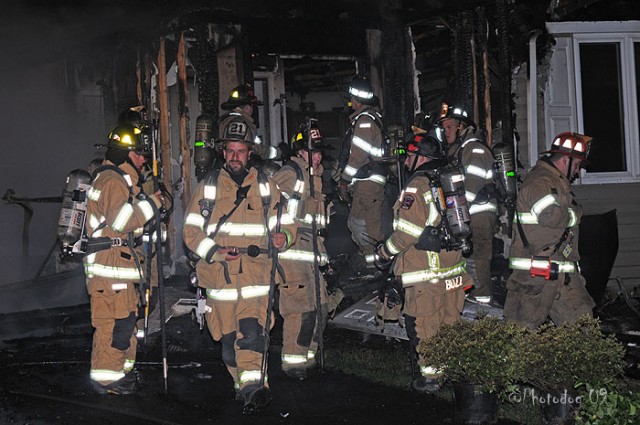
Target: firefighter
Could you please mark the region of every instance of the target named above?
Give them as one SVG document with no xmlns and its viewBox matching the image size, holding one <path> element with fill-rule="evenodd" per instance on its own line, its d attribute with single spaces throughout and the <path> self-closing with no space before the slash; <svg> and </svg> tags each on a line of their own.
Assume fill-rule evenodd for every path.
<svg viewBox="0 0 640 425">
<path fill-rule="evenodd" d="M 313 121 L 309 129 L 304 124 L 292 139 L 291 146 L 295 154 L 275 175 L 274 179 L 288 201 L 287 208 L 289 215 L 295 219 L 298 226 L 296 239 L 293 248 L 279 254 L 279 258 L 284 269 L 287 282 L 280 285 L 279 311 L 284 320 L 283 325 L 282 370 L 291 378 L 302 380 L 307 378 L 307 369 L 315 365 L 315 359 L 318 342 L 316 335 L 323 333 L 327 314 L 327 292 L 325 282 L 321 279 L 316 280 L 321 288 L 315 288 L 316 274 L 320 271 L 314 269 L 314 257 L 318 256 L 318 266 L 326 269 L 328 262 L 323 236 L 327 221 L 324 209 L 325 197 L 322 191 L 322 180 L 323 168 L 321 164 L 324 149 L 330 148 L 322 141 L 320 130 Z M 313 144 L 311 157 L 314 182 L 312 195 L 310 181 L 309 150 L 308 142 Z M 320 295 L 321 317 L 318 318 L 318 292 Z M 314 236 L 312 219 L 316 220 Z M 314 237 L 318 251 L 314 252 Z"/>
<path fill-rule="evenodd" d="M 254 167 L 246 167 L 255 145 L 248 123 L 241 117 L 235 117 L 226 128 L 221 145 L 225 162 L 221 168 L 212 170 L 197 186 L 186 211 L 184 227 L 184 239 L 186 246 L 201 258 L 196 265 L 198 285 L 206 289 L 207 303 L 205 315 L 208 329 L 213 338 L 222 343 L 222 358 L 234 382 L 236 398 L 244 403 L 244 412 L 250 414 L 267 406 L 271 398 L 266 375 L 266 368 L 262 371 L 263 357 L 267 355 L 269 329 L 265 329 L 269 305 L 270 283 L 281 275 L 271 277 L 274 250 L 284 249 L 293 243 L 296 233 L 292 220 L 286 220 L 287 214 L 282 214 L 282 230 L 277 232 L 280 194 L 274 181 Z"/>
<path fill-rule="evenodd" d="M 579 270 L 578 231 L 582 210 L 571 191 L 571 184 L 579 174 L 580 168 L 586 164 L 592 137 L 564 131 L 556 136 L 550 149 L 542 153 L 548 155 L 541 157 L 526 177 L 518 194 L 514 224 L 514 236 L 509 262 L 512 273 L 507 282 L 507 294 L 504 310 L 505 318 L 532 329 L 537 327 L 550 317 L 556 325 L 575 323 L 582 315 L 592 315 L 595 304 L 585 288 L 585 281 Z"/>
<path fill-rule="evenodd" d="M 221 142 L 227 126 L 231 123 L 236 122 L 235 118 L 240 117 L 248 126 L 250 137 L 253 141 L 253 147 L 252 151 L 255 156 L 254 160 L 273 160 L 279 157 L 279 152 L 277 148 L 265 144 L 258 135 L 256 126 L 253 119 L 254 108 L 264 104 L 255 96 L 252 86 L 248 84 L 242 84 L 232 89 L 227 100 L 220 107 L 227 112 L 220 117 L 219 133 Z"/>
<path fill-rule="evenodd" d="M 443 247 L 440 227 L 443 222 L 441 210 L 436 204 L 432 189 L 434 179 L 438 179 L 438 168 L 446 162 L 444 148 L 435 137 L 427 137 L 426 133 L 412 132 L 407 143 L 405 165 L 408 169 L 410 177 L 394 206 L 394 231 L 383 244 L 378 244 L 376 250 L 376 263 L 383 269 L 393 258 L 392 269 L 395 278 L 386 289 L 386 307 L 392 309 L 404 301 L 402 311 L 414 356 L 419 343 L 436 334 L 443 324 L 452 324 L 459 320 L 464 304 L 465 296 L 463 288 L 473 280 L 466 272 L 465 262 L 460 249 L 447 250 Z M 440 388 L 442 376 L 440 371 L 429 365 L 429 360 L 418 355 L 419 376 L 413 380 L 412 387 L 419 392 L 435 392 Z"/>
<path fill-rule="evenodd" d="M 376 242 L 384 239 L 382 216 L 385 186 L 389 172 L 389 165 L 381 162 L 385 155 L 385 138 L 381 114 L 373 107 L 378 103 L 371 84 L 367 79 L 356 75 L 349 87 L 350 101 L 353 112 L 350 116 L 350 126 L 341 155 L 341 165 L 342 171 L 338 188 L 341 199 L 352 199 L 348 219 L 348 227 L 351 232 L 351 236 L 364 260 L 364 264 L 359 271 L 375 272 L 374 261 L 374 247 Z"/>
<path fill-rule="evenodd" d="M 88 193 L 86 229 L 89 247 L 83 260 L 91 306 L 92 325 L 95 329 L 93 338 L 90 376 L 93 387 L 99 394 L 130 394 L 136 390 L 136 377 L 133 369 L 136 357 L 136 325 L 139 296 L 136 285 L 145 279 L 140 257 L 135 248 L 137 244 L 134 233 L 140 234 L 144 225 L 155 217 L 155 210 L 161 206 L 160 192 L 146 196 L 141 190 L 142 177 L 140 173 L 149 152 L 148 139 L 143 137 L 141 128 L 123 121 L 109 134 L 104 164 L 97 169 L 91 188 Z M 96 252 L 90 247 L 106 240 L 109 244 Z"/>
<path fill-rule="evenodd" d="M 495 192 L 493 168 L 494 160 L 491 150 L 476 130 L 476 125 L 469 119 L 466 111 L 459 107 L 453 107 L 443 102 L 439 122 L 449 147 L 448 154 L 451 162 L 463 170 L 465 177 L 464 185 L 471 218 L 473 249 L 471 254 L 467 261 L 467 269 L 474 279 L 474 287 L 468 299 L 480 303 L 487 304 L 491 302 L 493 289 L 491 270 L 492 247 L 497 219 L 497 204 Z"/>
</svg>

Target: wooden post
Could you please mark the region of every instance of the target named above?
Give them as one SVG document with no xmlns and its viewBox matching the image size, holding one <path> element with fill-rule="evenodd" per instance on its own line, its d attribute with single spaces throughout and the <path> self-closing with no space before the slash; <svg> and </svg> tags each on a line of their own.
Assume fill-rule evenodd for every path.
<svg viewBox="0 0 640 425">
<path fill-rule="evenodd" d="M 161 37 L 157 61 L 158 63 L 158 92 L 159 114 L 159 127 L 160 147 L 162 170 L 162 176 L 163 182 L 167 190 L 171 191 L 172 186 L 171 169 L 171 153 L 169 125 L 169 107 L 166 74 L 165 39 Z M 173 217 L 171 217 L 168 226 L 168 249 L 170 253 L 174 238 Z"/>
<path fill-rule="evenodd" d="M 473 74 L 473 86 L 472 90 L 473 98 L 473 119 L 474 123 L 479 126 L 479 116 L 478 93 L 478 77 L 477 68 L 476 51 L 475 34 L 472 30 L 470 41 L 470 45 L 472 62 Z"/>
<path fill-rule="evenodd" d="M 485 111 L 485 117 L 486 139 L 487 144 L 490 148 L 492 145 L 492 123 L 491 110 L 490 87 L 490 81 L 489 60 L 487 48 L 487 43 L 484 43 L 482 55 L 483 59 L 483 68 L 485 83 L 484 93 Z"/>
<path fill-rule="evenodd" d="M 180 37 L 177 55 L 178 73 L 178 79 L 180 119 L 180 141 L 181 163 L 181 170 L 183 186 L 182 197 L 183 212 L 186 210 L 190 200 L 191 190 L 191 155 L 188 137 L 187 136 L 187 129 L 189 122 L 189 109 L 186 64 L 186 44 L 184 38 L 184 32 L 181 32 Z"/>
</svg>

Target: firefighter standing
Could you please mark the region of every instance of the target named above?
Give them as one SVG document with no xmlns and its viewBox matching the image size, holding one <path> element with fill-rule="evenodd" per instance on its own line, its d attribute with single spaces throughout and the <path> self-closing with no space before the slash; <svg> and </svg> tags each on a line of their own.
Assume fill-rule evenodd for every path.
<svg viewBox="0 0 640 425">
<path fill-rule="evenodd" d="M 465 296 L 463 288 L 473 280 L 465 270 L 465 261 L 459 249 L 446 250 L 442 248 L 442 237 L 438 228 L 443 220 L 432 191 L 431 179 L 437 178 L 436 171 L 443 163 L 444 149 L 436 139 L 427 137 L 423 134 L 413 134 L 407 146 L 407 155 L 405 163 L 411 175 L 394 207 L 394 231 L 386 241 L 377 247 L 378 263 L 394 259 L 392 269 L 397 281 L 386 290 L 387 309 L 402 301 L 400 296 L 404 290 L 403 313 L 408 336 L 415 355 L 416 349 L 420 342 L 436 334 L 443 324 L 452 324 L 459 320 L 464 304 Z M 412 388 L 422 392 L 435 392 L 440 388 L 441 372 L 430 366 L 428 359 L 418 356 L 421 375 L 412 382 Z"/>
<path fill-rule="evenodd" d="M 271 399 L 266 376 L 262 376 L 262 361 L 267 352 L 269 329 L 265 329 L 267 321 L 271 277 L 272 256 L 275 250 L 289 246 L 294 241 L 295 231 L 291 221 L 281 232 L 271 232 L 277 225 L 277 205 L 280 194 L 274 182 L 255 167 L 246 168 L 255 143 L 247 124 L 241 117 L 236 117 L 226 128 L 222 143 L 225 164 L 220 168 L 212 170 L 197 186 L 187 210 L 184 227 L 184 239 L 187 247 L 200 257 L 196 269 L 199 285 L 206 289 L 207 300 L 206 319 L 209 331 L 215 340 L 221 341 L 223 361 L 234 381 L 238 399 L 244 401 L 244 413 L 251 413 L 265 407 Z"/>
<path fill-rule="evenodd" d="M 141 191 L 141 169 L 146 160 L 145 155 L 149 153 L 148 139 L 144 138 L 140 128 L 128 123 L 120 123 L 109 135 L 103 166 L 98 169 L 91 188 L 88 193 L 86 229 L 89 247 L 83 261 L 91 304 L 92 325 L 95 329 L 93 338 L 90 376 L 93 387 L 98 393 L 129 394 L 135 391 L 136 377 L 132 371 L 136 357 L 136 324 L 139 300 L 136 284 L 144 280 L 144 272 L 140 263 L 140 258 L 135 250 L 134 231 L 141 232 L 144 224 L 155 217 L 155 210 L 161 206 L 159 193 L 145 197 Z M 91 248 L 99 241 L 108 242 L 105 248 L 93 253 Z"/>
<path fill-rule="evenodd" d="M 338 188 L 341 198 L 348 198 L 350 192 L 352 196 L 348 225 L 353 240 L 358 247 L 366 263 L 365 270 L 374 272 L 374 247 L 376 242 L 384 239 L 382 216 L 385 187 L 390 167 L 381 161 L 385 155 L 385 140 L 381 115 L 374 107 L 377 101 L 370 82 L 362 77 L 355 77 L 349 87 L 351 106 L 354 111 L 350 116 L 350 126 L 346 143 L 341 154 L 342 172 Z"/>
<path fill-rule="evenodd" d="M 322 236 L 314 235 L 312 221 L 315 217 L 317 231 L 322 232 L 327 223 L 324 211 L 324 195 L 322 191 L 322 150 L 327 148 L 322 141 L 319 129 L 313 122 L 309 130 L 304 126 L 297 132 L 292 141 L 292 149 L 296 154 L 275 174 L 274 179 L 287 199 L 287 209 L 298 225 L 296 242 L 292 248 L 278 255 L 285 272 L 287 282 L 280 285 L 279 310 L 284 319 L 283 326 L 282 369 L 291 378 L 302 380 L 307 377 L 307 368 L 315 366 L 315 357 L 318 346 L 317 335 L 322 333 L 326 322 L 327 306 L 326 285 L 322 279 L 318 279 L 319 291 L 315 287 L 315 280 L 314 257 L 318 255 L 318 265 L 322 267 L 327 265 L 327 257 Z M 310 137 L 313 148 L 311 154 L 315 193 L 311 193 L 308 144 Z M 316 296 L 320 292 L 322 316 L 319 321 Z M 313 237 L 318 239 L 316 244 L 319 252 L 315 254 Z M 319 323 L 321 329 L 316 328 Z"/>
<path fill-rule="evenodd" d="M 575 322 L 583 315 L 591 315 L 595 304 L 585 288 L 585 281 L 579 270 L 578 233 L 582 210 L 577 204 L 571 191 L 571 183 L 579 174 L 580 168 L 587 160 L 591 137 L 575 133 L 565 132 L 556 136 L 550 149 L 542 153 L 551 155 L 540 158 L 526 177 L 518 194 L 514 224 L 514 237 L 509 263 L 513 272 L 507 282 L 507 296 L 504 309 L 505 318 L 532 329 L 537 327 L 550 317 L 556 325 Z"/>
<path fill-rule="evenodd" d="M 451 107 L 444 102 L 439 122 L 449 147 L 448 154 L 451 162 L 463 170 L 465 177 L 464 185 L 471 218 L 473 249 L 471 256 L 467 260 L 467 269 L 474 279 L 474 288 L 470 295 L 469 300 L 487 304 L 491 301 L 493 288 L 491 270 L 492 247 L 497 219 L 497 204 L 494 187 L 494 178 L 493 174 L 494 160 L 492 152 L 476 131 L 475 124 L 469 119 L 466 111 L 458 107 Z"/>
</svg>

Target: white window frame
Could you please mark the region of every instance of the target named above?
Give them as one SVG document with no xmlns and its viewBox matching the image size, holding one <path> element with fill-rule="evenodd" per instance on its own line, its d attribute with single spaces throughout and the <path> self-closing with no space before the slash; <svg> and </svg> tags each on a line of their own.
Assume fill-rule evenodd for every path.
<svg viewBox="0 0 640 425">
<path fill-rule="evenodd" d="M 620 48 L 620 59 L 623 125 L 625 136 L 624 145 L 627 167 L 627 171 L 590 173 L 582 172 L 580 184 L 603 184 L 640 182 L 640 131 L 638 121 L 638 106 L 636 93 L 634 43 L 640 43 L 640 21 L 630 21 L 626 22 L 575 22 L 547 23 L 550 34 L 570 36 L 572 40 L 573 56 L 573 68 L 575 103 L 575 115 L 578 132 L 584 133 L 584 121 L 582 103 L 582 90 L 580 56 L 580 43 L 618 43 Z"/>
</svg>

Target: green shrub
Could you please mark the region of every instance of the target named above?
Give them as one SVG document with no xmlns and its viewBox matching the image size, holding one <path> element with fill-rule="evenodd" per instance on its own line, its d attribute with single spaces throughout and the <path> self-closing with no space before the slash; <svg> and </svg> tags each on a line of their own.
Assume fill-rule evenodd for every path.
<svg viewBox="0 0 640 425">
<path fill-rule="evenodd" d="M 493 317 L 484 316 L 476 320 L 461 320 L 454 324 L 442 326 L 437 335 L 422 342 L 417 350 L 427 359 L 429 364 L 441 370 L 447 379 L 454 382 L 462 382 L 471 383 L 483 386 L 487 392 L 493 392 L 520 376 L 522 372 L 518 369 L 521 363 L 515 360 L 527 334 L 527 330 L 510 322 L 506 322 Z"/>
</svg>

